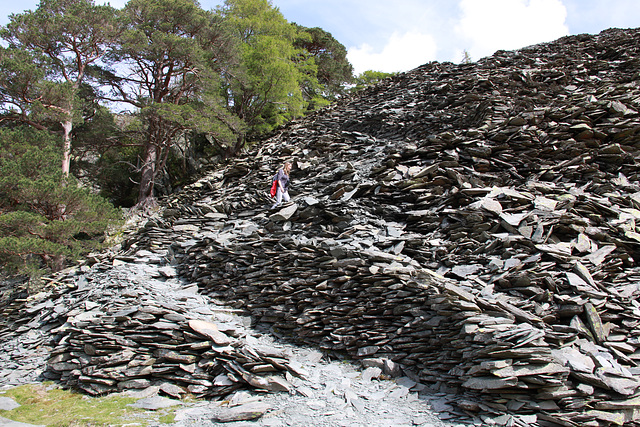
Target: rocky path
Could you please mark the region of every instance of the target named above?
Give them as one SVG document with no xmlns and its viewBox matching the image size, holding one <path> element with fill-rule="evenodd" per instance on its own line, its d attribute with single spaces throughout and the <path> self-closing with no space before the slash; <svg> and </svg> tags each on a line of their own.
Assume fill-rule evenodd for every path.
<svg viewBox="0 0 640 427">
<path fill-rule="evenodd" d="M 176 277 L 172 266 L 166 264 L 167 250 L 141 250 L 134 256 L 112 260 L 110 266 L 102 262 L 67 275 L 58 281 L 58 291 L 43 293 L 33 296 L 24 311 L 32 316 L 12 331 L 5 331 L 0 346 L 0 386 L 4 389 L 21 384 L 38 382 L 56 375 L 54 370 L 47 368 L 47 360 L 61 345 L 51 341 L 51 337 L 60 337 L 62 329 L 87 326 L 100 310 L 135 295 L 142 304 L 172 306 L 186 317 L 215 322 L 221 330 L 235 337 L 235 347 L 279 355 L 296 367 L 297 376 L 287 373 L 284 378 L 287 390 L 274 392 L 244 386 L 219 399 L 179 400 L 182 394 L 167 383 L 149 382 L 136 377 L 128 380 L 129 389 L 121 393 L 139 398 L 137 405 L 148 410 L 146 418 L 154 426 L 157 409 L 176 405 L 175 426 L 217 426 L 221 425 L 286 426 L 450 426 L 446 421 L 439 419 L 438 411 L 453 410 L 450 396 L 429 394 L 424 386 L 406 377 L 391 378 L 382 371 L 387 368 L 382 361 L 371 360 L 368 367 L 329 357 L 316 349 L 297 346 L 280 339 L 271 331 L 251 327 L 251 320 L 237 310 L 222 306 L 197 292 L 197 288 Z M 73 359 L 65 358 L 60 363 L 73 363 Z M 251 421 L 243 420 L 261 414 Z"/>
</svg>

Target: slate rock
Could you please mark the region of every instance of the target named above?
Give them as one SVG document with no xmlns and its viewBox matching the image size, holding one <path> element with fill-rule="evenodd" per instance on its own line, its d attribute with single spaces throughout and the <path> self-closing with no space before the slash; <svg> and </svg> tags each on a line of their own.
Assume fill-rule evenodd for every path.
<svg viewBox="0 0 640 427">
<path fill-rule="evenodd" d="M 17 408 L 21 406 L 21 405 L 11 398 L 7 397 L 0 397 L 0 410 L 10 411 Z"/>
<path fill-rule="evenodd" d="M 259 402 L 254 402 L 233 407 L 220 409 L 213 419 L 214 421 L 223 423 L 232 422 L 252 420 L 259 418 L 271 409 L 269 405 Z"/>
<path fill-rule="evenodd" d="M 0 416 L 0 426 L 5 427 L 45 427 L 42 425 L 36 425 L 25 423 L 14 421 Z"/>
<path fill-rule="evenodd" d="M 134 407 L 149 410 L 155 411 L 161 409 L 182 405 L 180 401 L 169 399 L 165 397 L 157 396 L 140 399 L 134 403 L 127 405 Z"/>
</svg>

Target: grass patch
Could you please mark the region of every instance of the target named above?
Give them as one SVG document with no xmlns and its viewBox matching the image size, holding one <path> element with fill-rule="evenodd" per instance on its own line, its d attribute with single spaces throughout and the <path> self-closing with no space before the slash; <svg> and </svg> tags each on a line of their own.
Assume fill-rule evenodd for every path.
<svg viewBox="0 0 640 427">
<path fill-rule="evenodd" d="M 59 427 L 102 426 L 118 426 L 132 423 L 131 417 L 136 417 L 137 425 L 146 425 L 143 415 L 145 410 L 126 406 L 138 399 L 116 396 L 111 396 L 96 398 L 58 388 L 52 383 L 44 383 L 21 386 L 7 390 L 2 396 L 10 397 L 23 406 L 10 411 L 0 411 L 0 416 L 16 421 L 27 423 Z"/>
<path fill-rule="evenodd" d="M 159 417 L 158 421 L 161 423 L 166 424 L 170 424 L 174 423 L 176 414 L 174 413 L 176 412 L 170 412 L 172 413 L 168 413 Z"/>
</svg>

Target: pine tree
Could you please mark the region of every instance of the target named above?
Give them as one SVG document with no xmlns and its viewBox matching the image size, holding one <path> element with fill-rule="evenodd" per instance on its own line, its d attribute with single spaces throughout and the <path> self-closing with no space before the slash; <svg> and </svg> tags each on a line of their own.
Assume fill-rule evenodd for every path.
<svg viewBox="0 0 640 427">
<path fill-rule="evenodd" d="M 120 218 L 120 213 L 102 198 L 79 186 L 75 178 L 65 176 L 59 166 L 61 155 L 57 138 L 48 132 L 25 128 L 8 129 L 0 127 L 0 264 L 10 271 L 36 271 L 41 268 L 57 270 L 65 266 L 68 261 L 99 248 L 106 229 Z"/>
<path fill-rule="evenodd" d="M 10 16 L 10 22 L 0 33 L 9 46 L 0 50 L 0 88 L 3 98 L 4 120 L 20 121 L 41 128 L 51 128 L 47 122 L 57 123 L 63 140 L 62 170 L 65 175 L 69 175 L 71 155 L 71 136 L 73 127 L 79 120 L 79 107 L 77 97 L 81 86 L 86 79 L 89 67 L 101 59 L 107 47 L 119 34 L 115 19 L 114 9 L 109 6 L 95 5 L 93 0 L 42 0 L 36 10 Z"/>
<path fill-rule="evenodd" d="M 111 51 L 109 57 L 114 64 L 119 64 L 119 70 L 114 67 L 110 100 L 130 104 L 137 111 L 137 143 L 142 147 L 138 207 L 154 203 L 154 188 L 157 177 L 165 169 L 172 147 L 191 130 L 218 135 L 224 135 L 236 132 L 239 125 L 227 112 L 220 94 L 219 72 L 224 58 L 227 41 L 218 20 L 211 12 L 205 12 L 194 0 L 130 0 L 122 11 L 125 29 L 118 42 Z"/>
</svg>

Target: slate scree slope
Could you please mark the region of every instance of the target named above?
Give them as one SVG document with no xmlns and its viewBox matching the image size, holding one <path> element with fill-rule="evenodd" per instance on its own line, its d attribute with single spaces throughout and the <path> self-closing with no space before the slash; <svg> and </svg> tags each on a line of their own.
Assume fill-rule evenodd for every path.
<svg viewBox="0 0 640 427">
<path fill-rule="evenodd" d="M 573 36 L 515 51 L 502 51 L 471 64 L 430 63 L 385 81 L 282 128 L 270 138 L 166 200 L 163 217 L 151 221 L 123 247 L 124 253 L 165 243 L 178 272 L 210 297 L 248 312 L 256 322 L 269 323 L 278 334 L 357 359 L 384 359 L 437 392 L 456 393 L 458 409 L 471 415 L 483 412 L 524 415 L 531 425 L 595 426 L 640 424 L 640 230 L 640 193 L 638 156 L 640 145 L 640 31 L 611 29 L 596 35 Z M 244 368 L 231 361 L 227 342 L 215 343 L 218 332 L 174 316 L 189 332 L 174 328 L 164 349 L 130 342 L 140 338 L 114 323 L 107 330 L 130 348 L 125 356 L 116 346 L 85 345 L 97 341 L 86 321 L 81 327 L 55 331 L 60 339 L 49 368 L 63 380 L 96 393 L 118 388 L 115 381 L 97 381 L 109 366 L 140 359 L 138 377 L 153 380 L 154 374 L 202 396 L 221 394 L 227 389 L 166 374 L 173 365 L 196 363 L 193 378 L 204 378 L 226 363 L 226 370 L 252 384 L 251 366 L 263 365 L 268 358 Z M 286 160 L 294 161 L 291 192 L 294 204 L 270 211 L 267 194 L 272 174 Z M 149 310 L 133 326 L 156 320 L 160 313 Z M 200 335 L 214 341 L 214 345 L 186 345 Z M 62 363 L 81 354 L 83 369 Z M 153 351 L 155 359 L 144 359 L 144 350 Z"/>
</svg>

